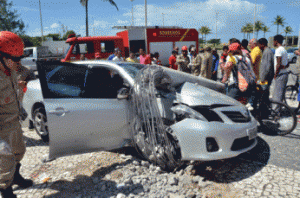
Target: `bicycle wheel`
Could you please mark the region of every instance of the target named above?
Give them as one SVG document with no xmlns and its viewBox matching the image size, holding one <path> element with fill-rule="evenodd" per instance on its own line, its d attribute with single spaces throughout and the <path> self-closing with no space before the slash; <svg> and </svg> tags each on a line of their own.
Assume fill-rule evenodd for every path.
<svg viewBox="0 0 300 198">
<path fill-rule="evenodd" d="M 268 116 L 263 117 L 261 121 L 259 122 L 261 123 L 266 127 L 273 132 L 277 133 L 277 135 L 281 135 L 282 136 L 291 133 L 295 128 L 297 123 L 297 119 L 295 113 L 285 104 L 280 102 L 270 101 L 270 103 L 268 104 L 264 104 L 267 106 L 267 110 Z"/>
<path fill-rule="evenodd" d="M 288 87 L 287 85 L 284 96 L 284 101 L 289 107 L 294 108 L 298 108 L 299 105 L 298 96 L 299 91 L 298 88 L 292 85 L 289 85 Z"/>
</svg>

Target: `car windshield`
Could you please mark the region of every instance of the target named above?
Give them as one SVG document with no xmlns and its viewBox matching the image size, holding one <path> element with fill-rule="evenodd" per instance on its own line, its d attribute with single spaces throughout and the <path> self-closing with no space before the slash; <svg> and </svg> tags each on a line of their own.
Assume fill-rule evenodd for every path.
<svg viewBox="0 0 300 198">
<path fill-rule="evenodd" d="M 123 63 L 118 63 L 118 65 L 124 69 L 134 80 L 137 74 L 138 74 L 141 69 L 145 67 L 145 65 L 141 64 L 124 63 Z"/>
</svg>

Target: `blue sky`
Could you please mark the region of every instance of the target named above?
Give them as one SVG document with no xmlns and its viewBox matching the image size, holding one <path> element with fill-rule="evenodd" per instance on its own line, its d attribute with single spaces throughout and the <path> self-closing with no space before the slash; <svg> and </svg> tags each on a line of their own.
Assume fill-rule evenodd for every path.
<svg viewBox="0 0 300 198">
<path fill-rule="evenodd" d="M 178 26 L 186 28 L 194 28 L 198 29 L 203 25 L 209 26 L 212 30 L 212 34 L 208 35 L 206 39 L 211 39 L 216 37 L 216 25 L 217 27 L 217 36 L 223 42 L 227 42 L 229 38 L 235 37 L 242 40 L 243 34 L 239 32 L 242 26 L 249 22 L 253 23 L 255 0 L 211 0 L 191 1 L 185 0 L 181 1 L 161 0 L 147 0 L 148 16 L 148 25 L 154 26 L 158 25 L 173 26 Z M 144 25 L 145 21 L 144 0 L 114 0 L 118 6 L 119 11 L 108 2 L 97 0 L 89 0 L 89 30 L 90 36 L 99 35 L 112 35 L 121 30 L 112 29 L 113 26 L 131 25 L 132 21 L 132 14 L 131 10 L 133 5 L 134 25 Z M 51 33 L 60 33 L 62 24 L 67 26 L 68 30 L 73 30 L 78 34 L 85 36 L 85 8 L 80 4 L 80 0 L 65 1 L 59 0 L 41 0 L 41 6 L 44 31 L 44 35 Z M 299 35 L 300 21 L 300 0 L 258 0 L 256 6 L 256 19 L 260 20 L 270 27 L 270 32 L 266 33 L 266 37 L 272 36 L 276 34 L 277 28 L 273 23 L 274 19 L 278 14 L 285 18 L 286 26 L 291 26 L 294 32 L 291 35 Z M 15 9 L 27 26 L 26 30 L 26 34 L 30 36 L 41 36 L 41 30 L 38 0 L 12 0 Z M 264 37 L 261 31 L 257 37 Z M 280 34 L 284 31 L 280 26 Z"/>
</svg>

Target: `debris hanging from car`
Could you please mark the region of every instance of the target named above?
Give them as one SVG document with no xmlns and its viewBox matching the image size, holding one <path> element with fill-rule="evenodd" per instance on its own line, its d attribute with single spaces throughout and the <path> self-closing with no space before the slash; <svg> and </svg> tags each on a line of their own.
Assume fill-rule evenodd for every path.
<svg viewBox="0 0 300 198">
<path fill-rule="evenodd" d="M 133 105 L 132 106 L 133 116 L 132 128 L 134 140 L 137 150 L 147 159 L 153 163 L 158 165 L 166 170 L 175 170 L 181 163 L 181 156 L 180 149 L 177 139 L 172 135 L 172 131 L 168 124 L 173 122 L 168 118 L 174 114 L 171 111 L 172 104 L 176 97 L 175 88 L 171 86 L 171 78 L 165 73 L 163 69 L 158 66 L 148 66 L 141 70 L 137 76 L 135 85 L 131 91 Z"/>
</svg>

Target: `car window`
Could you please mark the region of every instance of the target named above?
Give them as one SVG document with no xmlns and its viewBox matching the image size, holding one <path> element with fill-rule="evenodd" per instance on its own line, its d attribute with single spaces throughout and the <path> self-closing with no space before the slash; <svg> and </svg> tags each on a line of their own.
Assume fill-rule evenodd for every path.
<svg viewBox="0 0 300 198">
<path fill-rule="evenodd" d="M 25 49 L 23 55 L 24 53 L 24 57 L 33 57 L 33 49 Z"/>
<path fill-rule="evenodd" d="M 138 74 L 141 69 L 145 67 L 145 65 L 139 64 L 123 63 L 118 63 L 118 65 L 122 67 L 131 77 L 135 79 L 136 75 Z"/>
<path fill-rule="evenodd" d="M 43 72 L 42 76 L 43 75 L 42 79 L 45 83 L 45 88 L 46 98 L 66 98 L 81 97 L 84 88 L 87 69 L 86 67 L 79 66 L 69 67 L 71 66 L 61 65 L 44 65 L 42 66 Z"/>
<path fill-rule="evenodd" d="M 123 79 L 116 71 L 107 69 L 108 68 L 100 67 L 95 67 L 91 69 L 90 69 L 88 73 L 86 83 L 84 96 L 87 98 L 117 98 L 117 96 L 118 90 L 122 88 L 124 80 Z"/>
</svg>

